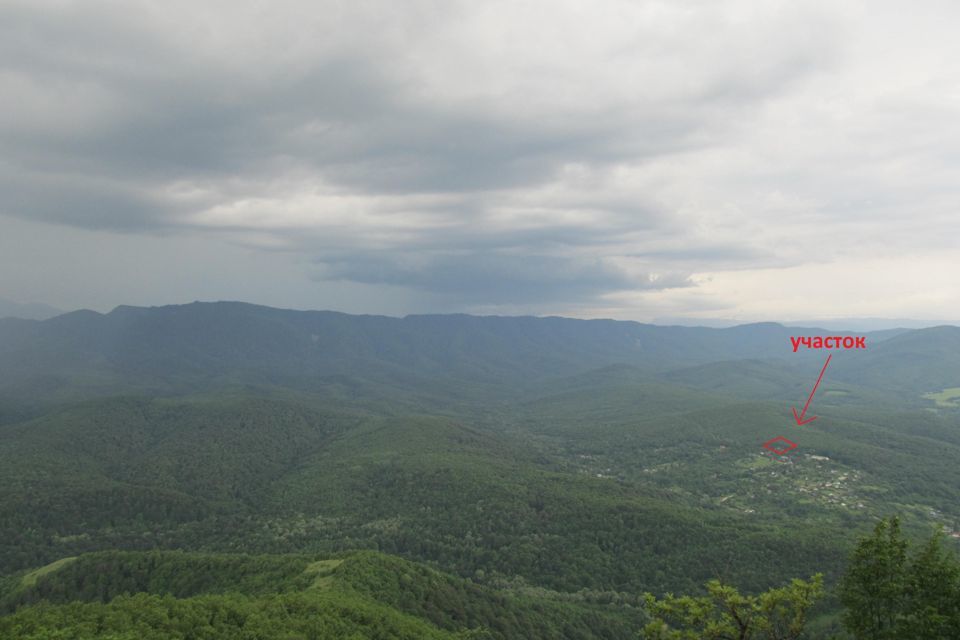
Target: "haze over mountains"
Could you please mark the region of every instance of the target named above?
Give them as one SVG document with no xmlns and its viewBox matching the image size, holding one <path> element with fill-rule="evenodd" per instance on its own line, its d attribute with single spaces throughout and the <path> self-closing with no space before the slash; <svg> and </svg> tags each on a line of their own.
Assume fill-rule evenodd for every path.
<svg viewBox="0 0 960 640">
<path fill-rule="evenodd" d="M 229 302 L 146 308 L 121 306 L 106 314 L 80 310 L 43 322 L 4 321 L 0 347 L 9 352 L 39 348 L 53 341 L 67 354 L 87 351 L 120 363 L 131 349 L 174 352 L 183 357 L 231 353 L 231 357 L 254 361 L 264 357 L 314 359 L 328 369 L 355 357 L 381 359 L 425 367 L 427 358 L 434 368 L 453 365 L 456 353 L 467 359 L 485 353 L 488 360 L 511 359 L 528 352 L 544 357 L 576 359 L 583 368 L 606 362 L 626 362 L 649 368 L 755 357 L 783 357 L 791 335 L 830 332 L 809 326 L 785 326 L 774 323 L 758 323 L 721 329 L 700 327 L 662 326 L 623 321 L 550 318 L 453 315 L 428 315 L 397 318 L 382 316 L 357 316 L 327 311 L 293 311 Z M 902 328 L 868 332 L 871 343 L 909 332 Z"/>
<path fill-rule="evenodd" d="M 805 349 L 793 354 L 789 336 L 826 334 L 826 330 L 764 323 L 721 329 L 654 325 L 610 320 L 578 320 L 561 318 L 449 316 L 427 315 L 398 318 L 284 310 L 239 303 L 221 302 L 150 308 L 120 307 L 106 314 L 80 310 L 42 322 L 11 319 L 0 320 L 0 351 L 6 364 L 0 372 L 0 390 L 41 385 L 54 398 L 75 392 L 108 394 L 119 388 L 180 392 L 230 383 L 288 385 L 316 392 L 349 378 L 355 385 L 374 381 L 412 390 L 429 378 L 447 385 L 483 383 L 460 392 L 474 395 L 494 389 L 509 396 L 556 379 L 611 365 L 627 365 L 645 373 L 693 381 L 699 367 L 722 371 L 736 361 L 759 360 L 755 366 L 789 370 L 821 354 Z M 877 364 L 896 362 L 904 350 L 910 357 L 900 365 L 916 369 L 909 380 L 887 381 L 890 392 L 930 390 L 958 370 L 952 356 L 960 328 L 946 326 L 917 330 L 893 329 L 866 333 L 869 349 L 837 357 L 829 380 L 884 385 L 888 369 Z"/>
<path fill-rule="evenodd" d="M 44 320 L 62 314 L 62 311 L 51 306 L 40 303 L 22 303 L 0 298 L 0 318 L 15 317 L 13 318 Z"/>
<path fill-rule="evenodd" d="M 871 331 L 906 328 L 916 329 L 955 323 L 951 322 L 923 320 L 908 318 L 851 317 L 841 318 L 817 318 L 800 321 L 794 320 L 780 320 L 779 323 L 785 326 L 806 327 L 817 327 L 830 330 L 865 331 Z M 698 326 L 717 328 L 726 328 L 746 324 L 745 322 L 727 318 L 696 318 L 681 316 L 673 317 L 666 316 L 653 318 L 652 324 L 663 325 Z"/>
</svg>

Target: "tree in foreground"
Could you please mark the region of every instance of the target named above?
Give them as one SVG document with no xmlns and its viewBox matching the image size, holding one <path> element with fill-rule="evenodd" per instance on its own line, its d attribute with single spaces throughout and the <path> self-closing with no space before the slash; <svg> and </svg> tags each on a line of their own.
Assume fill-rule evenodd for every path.
<svg viewBox="0 0 960 640">
<path fill-rule="evenodd" d="M 649 594 L 646 595 L 647 610 L 652 619 L 640 636 L 646 640 L 794 640 L 801 637 L 805 626 L 809 609 L 823 594 L 823 578 L 818 574 L 807 581 L 795 579 L 788 585 L 770 590 L 758 595 L 743 595 L 736 588 L 715 580 L 707 583 L 707 596 L 668 596 L 660 600 Z"/>
<path fill-rule="evenodd" d="M 843 616 L 844 626 L 857 638 L 867 638 L 878 640 L 896 638 L 896 627 L 904 609 L 907 562 L 907 543 L 901 534 L 899 521 L 896 517 L 878 523 L 871 535 L 861 538 L 850 559 L 847 570 L 839 585 L 838 593 L 845 610 Z"/>
<path fill-rule="evenodd" d="M 843 621 L 848 631 L 859 640 L 946 640 L 960 638 L 960 562 L 955 553 L 944 548 L 942 532 L 936 533 L 916 552 L 908 558 L 908 544 L 901 534 L 899 520 L 894 517 L 877 524 L 872 534 L 861 539 L 851 557 L 847 571 L 840 583 L 838 592 L 844 608 Z"/>
</svg>

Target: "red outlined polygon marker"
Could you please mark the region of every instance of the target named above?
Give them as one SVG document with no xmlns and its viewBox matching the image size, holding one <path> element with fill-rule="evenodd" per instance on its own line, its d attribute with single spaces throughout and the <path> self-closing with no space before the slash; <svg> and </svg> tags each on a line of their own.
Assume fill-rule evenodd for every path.
<svg viewBox="0 0 960 640">
<path fill-rule="evenodd" d="M 781 456 L 798 447 L 798 444 L 795 443 L 782 436 L 779 436 L 764 443 L 762 446 L 773 453 Z"/>
</svg>

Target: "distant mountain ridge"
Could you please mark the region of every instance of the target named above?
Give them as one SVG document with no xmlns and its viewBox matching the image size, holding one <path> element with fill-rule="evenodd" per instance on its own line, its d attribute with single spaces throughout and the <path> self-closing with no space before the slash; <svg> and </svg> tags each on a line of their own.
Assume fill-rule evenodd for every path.
<svg viewBox="0 0 960 640">
<path fill-rule="evenodd" d="M 62 314 L 63 311 L 42 303 L 21 303 L 2 298 L 0 298 L 0 318 L 16 318 L 38 320 L 48 319 Z"/>
<path fill-rule="evenodd" d="M 459 381 L 516 389 L 535 382 L 620 364 L 655 372 L 735 360 L 789 359 L 793 364 L 821 353 L 810 349 L 792 354 L 789 336 L 842 333 L 765 322 L 722 329 L 652 325 L 629 321 L 572 319 L 557 317 L 517 317 L 454 315 L 411 315 L 402 318 L 323 311 L 293 311 L 236 302 L 197 303 L 149 308 L 121 306 L 106 314 L 82 309 L 42 321 L 0 319 L 0 393 L 30 391 L 55 396 L 81 386 L 84 394 L 128 389 L 153 393 L 240 384 L 312 388 L 346 376 L 347 381 L 374 381 L 403 388 L 432 379 L 449 389 Z M 936 344 L 960 328 L 867 332 L 869 348 L 857 362 L 881 361 L 899 345 L 919 341 L 932 360 L 947 358 L 956 346 L 952 340 L 946 350 Z M 941 377 L 950 364 L 925 363 Z M 856 377 L 860 366 L 838 367 L 838 371 Z"/>
</svg>

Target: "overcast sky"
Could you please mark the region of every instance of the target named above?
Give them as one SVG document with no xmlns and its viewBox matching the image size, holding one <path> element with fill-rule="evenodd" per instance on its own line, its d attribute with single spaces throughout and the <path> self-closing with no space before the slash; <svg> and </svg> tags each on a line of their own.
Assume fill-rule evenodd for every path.
<svg viewBox="0 0 960 640">
<path fill-rule="evenodd" d="M 67 308 L 239 299 L 278 306 L 395 314 L 426 312 L 526 313 L 649 320 L 662 317 L 727 318 L 742 321 L 860 316 L 960 321 L 960 6 L 954 2 L 584 1 L 182 2 L 1 0 L 0 19 L 0 297 Z"/>
</svg>

